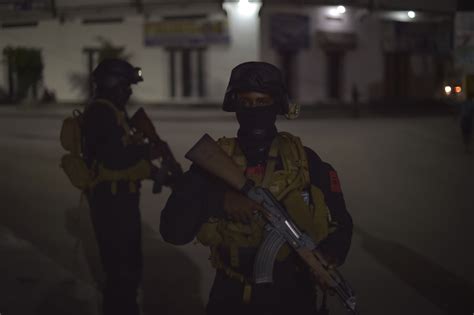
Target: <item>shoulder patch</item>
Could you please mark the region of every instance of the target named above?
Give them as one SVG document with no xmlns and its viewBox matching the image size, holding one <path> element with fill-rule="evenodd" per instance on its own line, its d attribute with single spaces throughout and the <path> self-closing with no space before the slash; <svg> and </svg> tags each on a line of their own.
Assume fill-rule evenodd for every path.
<svg viewBox="0 0 474 315">
<path fill-rule="evenodd" d="M 336 171 L 332 170 L 330 172 L 329 170 L 330 188 L 331 192 L 337 193 L 341 193 L 342 192 L 339 179 L 337 174 Z"/>
</svg>

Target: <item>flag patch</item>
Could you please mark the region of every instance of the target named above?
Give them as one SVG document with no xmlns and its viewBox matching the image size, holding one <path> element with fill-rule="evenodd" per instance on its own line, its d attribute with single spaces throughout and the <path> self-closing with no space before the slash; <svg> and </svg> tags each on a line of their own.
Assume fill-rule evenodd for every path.
<svg viewBox="0 0 474 315">
<path fill-rule="evenodd" d="M 341 193 L 342 192 L 339 179 L 337 173 L 334 171 L 329 171 L 330 182 L 330 186 L 331 192 Z"/>
</svg>

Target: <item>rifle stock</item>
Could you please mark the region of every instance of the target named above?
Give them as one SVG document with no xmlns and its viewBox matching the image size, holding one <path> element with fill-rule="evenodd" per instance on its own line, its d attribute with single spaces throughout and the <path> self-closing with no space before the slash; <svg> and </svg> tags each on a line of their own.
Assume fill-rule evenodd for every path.
<svg viewBox="0 0 474 315">
<path fill-rule="evenodd" d="M 150 142 L 158 144 L 162 141 L 158 135 L 154 126 L 152 122 L 148 116 L 145 112 L 143 108 L 139 108 L 135 113 L 130 120 L 130 125 L 134 128 L 142 133 L 145 137 L 149 139 Z"/>
<path fill-rule="evenodd" d="M 235 189 L 240 191 L 245 186 L 247 179 L 240 168 L 235 163 L 207 133 L 186 153 L 185 157 L 213 175 L 222 179 L 232 187 Z"/>
<path fill-rule="evenodd" d="M 182 168 L 175 158 L 168 144 L 160 138 L 151 120 L 146 113 L 143 108 L 139 108 L 130 120 L 130 125 L 136 130 L 142 133 L 144 137 L 148 139 L 151 145 L 156 146 L 159 150 L 162 160 L 162 168 L 166 170 L 166 174 L 161 177 L 163 178 L 156 178 L 153 190 L 154 194 L 160 192 L 164 181 L 169 180 L 167 185 L 172 186 L 176 179 L 183 174 Z"/>
</svg>

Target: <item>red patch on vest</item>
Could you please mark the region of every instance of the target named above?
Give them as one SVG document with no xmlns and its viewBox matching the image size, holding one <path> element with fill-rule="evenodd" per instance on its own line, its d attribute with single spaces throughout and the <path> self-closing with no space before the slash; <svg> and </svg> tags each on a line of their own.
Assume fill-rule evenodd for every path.
<svg viewBox="0 0 474 315">
<path fill-rule="evenodd" d="M 262 165 L 261 164 L 251 167 L 247 167 L 246 171 L 245 172 L 246 175 L 253 175 L 255 176 L 264 175 L 265 169 L 266 168 Z"/>
<path fill-rule="evenodd" d="M 330 186 L 331 192 L 341 193 L 342 192 L 339 179 L 338 178 L 337 173 L 334 171 L 329 171 L 330 182 Z"/>
</svg>

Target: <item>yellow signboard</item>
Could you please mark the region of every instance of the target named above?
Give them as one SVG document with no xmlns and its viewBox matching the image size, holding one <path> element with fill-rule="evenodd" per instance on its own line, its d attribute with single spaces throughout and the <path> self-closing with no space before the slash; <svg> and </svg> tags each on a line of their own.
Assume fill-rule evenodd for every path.
<svg viewBox="0 0 474 315">
<path fill-rule="evenodd" d="M 144 27 L 145 46 L 187 47 L 205 46 L 216 44 L 228 44 L 230 40 L 228 30 L 228 25 L 227 20 L 187 19 L 166 19 L 161 21 L 145 22 Z"/>
</svg>

